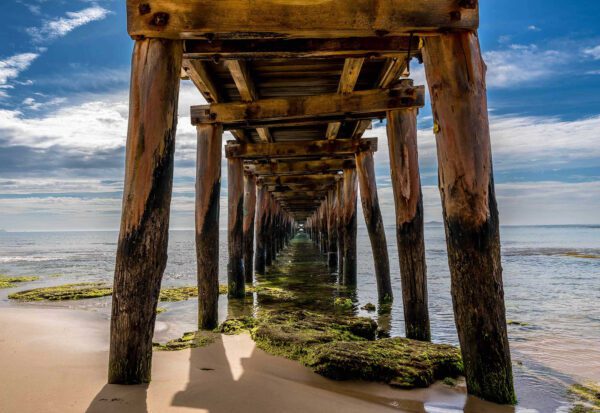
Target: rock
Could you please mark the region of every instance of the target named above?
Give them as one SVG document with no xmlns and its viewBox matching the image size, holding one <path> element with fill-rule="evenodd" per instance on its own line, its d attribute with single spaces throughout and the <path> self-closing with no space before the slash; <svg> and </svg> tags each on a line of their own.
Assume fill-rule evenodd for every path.
<svg viewBox="0 0 600 413">
<path fill-rule="evenodd" d="M 101 283 L 77 283 L 75 284 L 67 284 L 58 286 L 38 288 L 34 289 L 17 292 L 9 295 L 8 298 L 23 301 L 38 301 L 47 300 L 52 301 L 75 300 L 102 297 L 112 295 L 112 288 Z"/>
</svg>

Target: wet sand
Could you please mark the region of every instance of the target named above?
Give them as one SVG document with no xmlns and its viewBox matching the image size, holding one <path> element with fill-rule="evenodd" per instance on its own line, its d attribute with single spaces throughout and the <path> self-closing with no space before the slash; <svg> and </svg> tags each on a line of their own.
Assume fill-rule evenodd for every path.
<svg viewBox="0 0 600 413">
<path fill-rule="evenodd" d="M 464 395 L 464 387 L 452 388 L 439 383 L 428 389 L 408 391 L 397 390 L 381 384 L 357 382 L 336 382 L 323 378 L 293 361 L 269 355 L 256 348 L 249 335 L 225 336 L 207 348 L 170 352 L 154 352 L 153 382 L 147 386 L 118 386 L 105 384 L 108 352 L 108 320 L 99 314 L 85 311 L 47 308 L 5 308 L 0 309 L 0 411 L 9 413 L 44 412 L 118 412 L 122 413 L 161 412 L 284 412 L 456 412 L 463 411 L 474 412 L 511 412 L 512 408 L 499 407 Z"/>
</svg>

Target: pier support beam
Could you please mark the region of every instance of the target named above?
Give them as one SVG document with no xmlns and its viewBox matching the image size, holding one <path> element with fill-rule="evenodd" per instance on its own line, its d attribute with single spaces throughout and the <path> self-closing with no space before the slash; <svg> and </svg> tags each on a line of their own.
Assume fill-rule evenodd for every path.
<svg viewBox="0 0 600 413">
<path fill-rule="evenodd" d="M 393 295 L 390 276 L 389 259 L 387 247 L 387 242 L 377 192 L 376 180 L 373 155 L 372 151 L 363 151 L 356 154 L 356 165 L 361 196 L 361 202 L 366 225 L 370 240 L 373 254 L 378 293 L 379 302 L 389 302 L 393 300 Z"/>
<path fill-rule="evenodd" d="M 218 325 L 219 269 L 219 226 L 221 181 L 222 127 L 217 124 L 201 125 L 197 126 L 198 135 L 197 150 L 196 210 L 196 244 L 198 295 L 198 329 L 212 330 Z"/>
<path fill-rule="evenodd" d="M 228 297 L 233 298 L 243 298 L 245 294 L 244 269 L 243 244 L 243 215 L 244 193 L 243 160 L 240 158 L 228 158 L 228 246 L 229 256 L 227 272 L 228 276 Z"/>
<path fill-rule="evenodd" d="M 484 399 L 499 403 L 515 403 L 515 397 L 505 315 L 500 246 L 498 214 L 494 189 L 485 79 L 485 65 L 481 56 L 477 33 L 465 32 L 426 38 L 423 54 L 427 79 L 430 90 L 435 125 L 439 168 L 439 182 L 444 214 L 454 310 L 463 359 L 468 392 Z"/>
<path fill-rule="evenodd" d="M 343 209 L 344 211 L 343 233 L 344 239 L 343 246 L 344 250 L 343 257 L 344 264 L 343 281 L 343 285 L 355 286 L 357 281 L 357 262 L 356 258 L 357 238 L 357 218 L 356 214 L 357 200 L 357 176 L 355 168 L 345 168 L 343 171 L 344 180 L 343 181 L 344 203 Z"/>
<path fill-rule="evenodd" d="M 243 229 L 244 251 L 244 263 L 245 281 L 248 285 L 253 283 L 253 270 L 254 248 L 254 237 L 256 202 L 256 177 L 253 175 L 246 175 L 244 178 L 244 208 Z"/>
<path fill-rule="evenodd" d="M 327 199 L 328 205 L 328 238 L 329 242 L 328 253 L 328 264 L 331 269 L 335 269 L 338 264 L 338 257 L 337 253 L 338 245 L 338 239 L 336 218 L 337 208 L 336 189 L 329 190 Z"/>
<path fill-rule="evenodd" d="M 172 188 L 176 126 L 182 54 L 182 43 L 178 41 L 151 39 L 137 40 L 133 50 L 131 78 L 129 123 L 127 139 L 125 180 L 122 209 L 122 214 L 116 261 L 112 307 L 108 380 L 112 384 L 135 384 L 151 382 L 152 341 L 161 282 L 167 259 L 169 217 Z"/>
<path fill-rule="evenodd" d="M 256 223 L 255 221 L 256 241 L 255 264 L 255 271 L 259 274 L 265 274 L 266 266 L 265 258 L 266 256 L 266 239 L 268 235 L 266 231 L 266 226 L 268 194 L 266 186 L 262 185 L 258 186 L 257 200 Z"/>
<path fill-rule="evenodd" d="M 406 337 L 412 339 L 424 341 L 430 341 L 431 337 L 428 309 L 427 279 L 424 238 L 423 202 L 418 161 L 417 138 L 417 110 L 410 110 L 389 112 L 387 118 L 387 130 L 389 149 L 391 174 L 396 213 L 396 232 L 401 276 L 404 312 Z"/>
<path fill-rule="evenodd" d="M 343 262 L 344 248 L 344 199 L 343 180 L 339 180 L 336 184 L 337 202 L 337 207 L 336 222 L 338 237 L 338 273 L 342 279 L 343 278 L 344 260 Z"/>
</svg>

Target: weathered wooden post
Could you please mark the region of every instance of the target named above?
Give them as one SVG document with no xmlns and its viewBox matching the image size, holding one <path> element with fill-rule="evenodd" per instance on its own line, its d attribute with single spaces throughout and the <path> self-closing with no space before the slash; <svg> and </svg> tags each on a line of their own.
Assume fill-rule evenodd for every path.
<svg viewBox="0 0 600 413">
<path fill-rule="evenodd" d="M 336 223 L 337 202 L 336 195 L 336 189 L 330 189 L 327 196 L 328 208 L 328 238 L 329 242 L 328 253 L 328 263 L 330 268 L 334 269 L 337 267 L 338 259 L 337 253 L 338 245 L 338 241 Z"/>
<path fill-rule="evenodd" d="M 265 262 L 266 266 L 270 266 L 274 260 L 272 249 L 272 236 L 271 238 L 272 230 L 272 222 L 273 218 L 272 209 L 272 205 L 273 201 L 271 196 L 267 191 L 266 195 L 265 212 L 265 235 L 266 233 L 265 242 Z"/>
<path fill-rule="evenodd" d="M 244 269 L 243 248 L 243 194 L 243 159 L 231 156 L 228 160 L 228 249 L 229 253 L 228 270 L 228 296 L 231 298 L 243 298 L 245 294 Z"/>
<path fill-rule="evenodd" d="M 266 222 L 265 222 L 267 214 L 266 207 L 268 194 L 267 189 L 264 185 L 260 184 L 258 187 L 257 202 L 256 221 L 255 225 L 256 237 L 255 268 L 256 272 L 259 274 L 264 274 L 266 267 L 265 257 L 266 253 L 266 238 L 268 235 L 266 232 Z"/>
<path fill-rule="evenodd" d="M 244 201 L 243 237 L 244 243 L 244 262 L 245 282 L 249 284 L 253 284 L 253 270 L 254 248 L 254 227 L 256 207 L 256 176 L 249 174 L 245 176 Z"/>
<path fill-rule="evenodd" d="M 377 193 L 376 179 L 375 172 L 373 154 L 372 150 L 365 150 L 356 153 L 356 165 L 361 196 L 361 202 L 364 216 L 371 244 L 374 260 L 375 270 L 379 300 L 383 302 L 388 302 L 393 300 L 393 295 L 390 274 L 389 261 L 386 236 Z"/>
<path fill-rule="evenodd" d="M 197 143 L 196 213 L 196 244 L 198 295 L 198 328 L 203 329 L 214 329 L 218 323 L 219 271 L 219 226 L 220 204 L 222 137 L 223 129 L 220 124 L 198 124 L 197 129 L 198 134 Z"/>
<path fill-rule="evenodd" d="M 437 142 L 440 193 L 442 198 L 447 238 L 448 257 L 452 281 L 452 293 L 454 310 L 465 370 L 468 393 L 499 403 L 512 403 L 516 402 L 513 384 L 511 361 L 506 325 L 500 247 L 498 214 L 494 189 L 485 79 L 485 65 L 481 56 L 477 33 L 461 32 L 426 38 L 423 56 L 432 102 Z"/>
<path fill-rule="evenodd" d="M 356 285 L 357 279 L 357 263 L 356 258 L 357 238 L 357 218 L 356 214 L 357 206 L 357 176 L 355 168 L 344 168 L 343 171 L 344 178 L 343 182 L 344 200 L 344 211 L 343 215 L 344 219 L 343 228 L 344 243 L 343 241 L 344 254 L 343 261 L 344 261 L 343 284 L 352 286 Z"/>
<path fill-rule="evenodd" d="M 166 266 L 170 204 L 172 191 L 175 139 L 182 53 L 182 41 L 145 39 L 136 41 L 133 52 L 130 93 L 130 106 L 126 153 L 126 164 L 121 223 L 116 261 L 112 307 L 108 382 L 112 384 L 134 384 L 151 382 L 152 343 L 157 306 L 163 272 Z"/>
<path fill-rule="evenodd" d="M 344 200 L 343 183 L 343 179 L 339 179 L 336 184 L 337 200 L 337 214 L 336 221 L 338 237 L 338 274 L 340 275 L 340 279 L 343 274 L 344 264 Z"/>
<path fill-rule="evenodd" d="M 387 130 L 391 173 L 396 213 L 396 232 L 401 275 L 406 337 L 429 342 L 431 338 L 428 308 L 427 281 L 424 238 L 423 204 L 418 160 L 417 139 L 417 109 L 409 109 L 389 112 L 387 116 Z"/>
</svg>

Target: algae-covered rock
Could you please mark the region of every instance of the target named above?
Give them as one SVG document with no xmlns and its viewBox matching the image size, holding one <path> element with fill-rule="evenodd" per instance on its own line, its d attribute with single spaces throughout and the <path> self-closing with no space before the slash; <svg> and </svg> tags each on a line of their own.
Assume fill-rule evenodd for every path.
<svg viewBox="0 0 600 413">
<path fill-rule="evenodd" d="M 169 302 L 184 301 L 194 297 L 198 297 L 198 291 L 197 287 L 175 287 L 171 288 L 162 289 L 160 292 L 159 300 L 165 302 Z"/>
<path fill-rule="evenodd" d="M 588 383 L 586 384 L 575 384 L 568 389 L 570 393 L 577 398 L 575 406 L 571 409 L 570 413 L 600 413 L 600 385 L 593 383 Z"/>
<path fill-rule="evenodd" d="M 185 332 L 182 337 L 171 340 L 164 344 L 157 343 L 153 343 L 153 349 L 159 351 L 176 351 L 191 348 L 197 348 L 206 346 L 213 343 L 217 339 L 218 335 L 214 333 L 205 331 L 199 331 L 195 332 Z"/>
<path fill-rule="evenodd" d="M 323 376 L 337 380 L 356 379 L 385 382 L 393 386 L 402 388 L 425 387 L 438 380 L 448 377 L 456 377 L 462 373 L 462 363 L 459 350 L 452 346 L 435 344 L 401 338 L 388 338 L 379 340 L 362 342 L 334 342 L 312 348 L 309 354 L 304 360 L 306 365 Z"/>
<path fill-rule="evenodd" d="M 338 309 L 349 310 L 353 309 L 353 303 L 351 299 L 347 298 L 336 298 L 334 301 L 334 307 Z"/>
<path fill-rule="evenodd" d="M 75 300 L 102 297 L 112 295 L 112 289 L 104 284 L 100 283 L 77 283 L 75 284 L 67 284 L 58 286 L 38 288 L 34 289 L 17 292 L 9 295 L 8 298 L 23 301 L 38 301 L 47 300 L 52 301 Z"/>
<path fill-rule="evenodd" d="M 256 327 L 252 330 L 252 336 L 258 347 L 272 354 L 279 355 L 298 360 L 305 356 L 309 352 L 311 347 L 320 344 L 338 341 L 361 341 L 375 339 L 377 324 L 369 318 L 355 317 L 338 317 L 318 314 L 305 311 L 296 311 L 287 313 L 271 313 L 259 320 Z"/>
<path fill-rule="evenodd" d="M 229 335 L 233 335 L 240 334 L 246 332 L 250 332 L 255 326 L 256 328 L 257 321 L 254 317 L 244 316 L 241 317 L 229 319 L 225 321 L 218 327 L 217 331 L 224 334 Z"/>
<path fill-rule="evenodd" d="M 361 309 L 369 312 L 373 312 L 376 311 L 376 306 L 372 303 L 368 303 L 361 307 Z"/>
<path fill-rule="evenodd" d="M 16 287 L 15 286 L 19 283 L 35 281 L 39 279 L 39 277 L 33 276 L 19 276 L 15 277 L 4 275 L 0 275 L 0 289 Z"/>
</svg>

